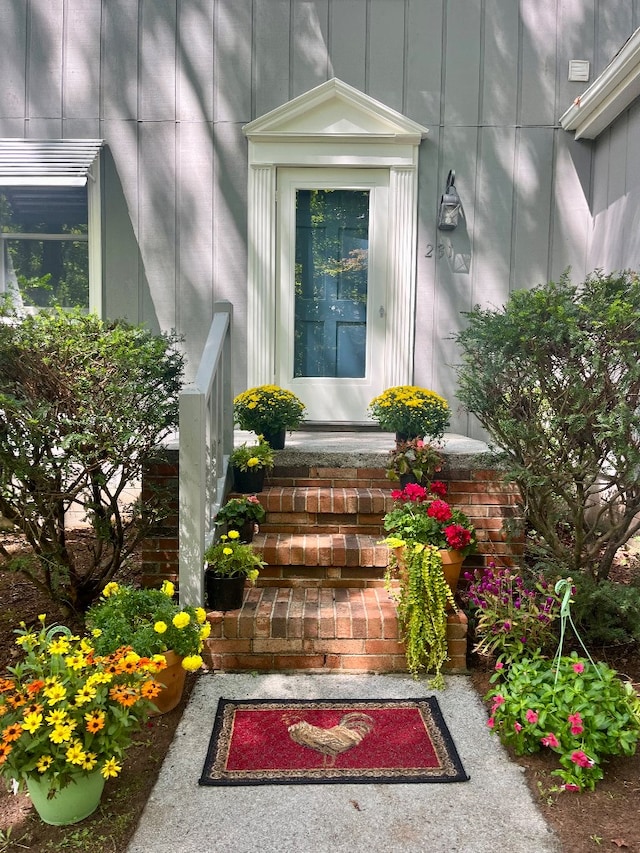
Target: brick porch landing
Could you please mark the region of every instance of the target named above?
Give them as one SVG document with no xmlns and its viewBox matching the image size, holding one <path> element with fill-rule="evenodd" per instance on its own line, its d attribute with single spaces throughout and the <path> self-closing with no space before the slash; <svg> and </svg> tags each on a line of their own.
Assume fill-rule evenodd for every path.
<svg viewBox="0 0 640 853">
<path fill-rule="evenodd" d="M 205 650 L 206 664 L 218 670 L 307 671 L 406 672 L 405 648 L 399 641 L 395 605 L 384 588 L 295 588 L 255 587 L 246 591 L 242 609 L 226 613 L 210 612 L 207 616 L 212 628 Z M 450 672 L 466 671 L 467 627 L 466 618 L 462 612 L 449 615 L 447 635 L 450 659 L 445 668 Z"/>
</svg>

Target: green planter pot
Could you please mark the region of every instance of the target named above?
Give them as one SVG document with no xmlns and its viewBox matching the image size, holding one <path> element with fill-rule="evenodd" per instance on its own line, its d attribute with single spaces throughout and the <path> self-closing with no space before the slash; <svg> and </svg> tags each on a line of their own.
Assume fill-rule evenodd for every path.
<svg viewBox="0 0 640 853">
<path fill-rule="evenodd" d="M 84 819 L 93 813 L 99 805 L 105 783 L 105 779 L 98 769 L 88 773 L 76 774 L 70 784 L 56 792 L 53 796 L 49 798 L 50 788 L 48 780 L 29 777 L 26 784 L 35 809 L 43 822 L 53 825 L 68 825 L 76 823 Z"/>
</svg>

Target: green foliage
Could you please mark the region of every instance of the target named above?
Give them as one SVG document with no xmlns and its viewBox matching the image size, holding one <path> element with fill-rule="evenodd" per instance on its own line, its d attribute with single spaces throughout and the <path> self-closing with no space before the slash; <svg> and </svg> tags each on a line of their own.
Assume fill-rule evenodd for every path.
<svg viewBox="0 0 640 853">
<path fill-rule="evenodd" d="M 192 670 L 198 669 L 202 664 L 201 652 L 204 640 L 209 634 L 210 626 L 205 622 L 206 614 L 203 608 L 179 607 L 173 600 L 174 586 L 166 580 L 161 589 L 144 588 L 140 589 L 111 582 L 104 588 L 101 599 L 90 608 L 86 615 L 87 628 L 91 629 L 94 646 L 99 654 L 110 654 L 123 646 L 129 646 L 139 655 L 147 657 L 172 651 L 184 658 L 182 662 L 185 669 Z"/>
<path fill-rule="evenodd" d="M 249 389 L 237 396 L 234 400 L 234 420 L 241 429 L 254 431 L 259 435 L 265 432 L 276 432 L 283 428 L 293 429 L 301 423 L 305 413 L 305 407 L 301 400 L 292 392 L 275 385 L 264 385 Z"/>
<path fill-rule="evenodd" d="M 640 282 L 633 272 L 606 275 L 594 273 L 582 285 L 574 285 L 566 278 L 529 290 L 515 291 L 501 310 L 475 309 L 467 314 L 468 327 L 457 336 L 464 362 L 458 367 L 459 396 L 503 451 L 509 475 L 519 486 L 526 519 L 544 541 L 551 555 L 565 567 L 564 574 L 576 575 L 581 569 L 597 579 L 607 578 L 616 550 L 640 529 L 640 482 L 637 474 L 640 464 L 640 361 L 637 354 L 640 337 Z"/>
<path fill-rule="evenodd" d="M 483 655 L 495 655 L 500 663 L 512 663 L 526 653 L 548 648 L 558 641 L 553 623 L 559 618 L 561 599 L 541 573 L 526 581 L 521 574 L 507 567 L 496 567 L 493 562 L 485 569 L 476 569 L 474 573 L 464 573 L 469 584 L 464 598 L 470 604 L 474 620 L 477 640 L 473 651 Z"/>
<path fill-rule="evenodd" d="M 369 412 L 383 430 L 398 432 L 411 437 L 416 436 L 434 439 L 441 438 L 450 422 L 450 410 L 446 400 L 433 391 L 415 386 L 396 386 L 387 389 L 369 403 Z"/>
<path fill-rule="evenodd" d="M 589 662 L 574 654 L 551 661 L 537 656 L 516 662 L 507 671 L 500 670 L 491 680 L 503 679 L 485 698 L 493 703 L 488 725 L 520 755 L 539 751 L 543 746 L 557 752 L 561 767 L 553 773 L 562 779 L 567 790 L 593 790 L 597 781 L 603 778 L 602 762 L 610 755 L 633 755 L 640 735 L 640 702 L 630 683 L 624 684 L 606 664 Z"/>
<path fill-rule="evenodd" d="M 0 325 L 0 512 L 22 529 L 39 561 L 38 571 L 23 565 L 20 569 L 38 588 L 58 601 L 68 612 L 84 610 L 112 577 L 163 509 L 163 495 L 150 495 L 142 511 L 141 505 L 123 506 L 122 490 L 140 479 L 144 463 L 151 460 L 163 438 L 176 428 L 183 359 L 176 349 L 174 336 L 159 336 L 121 321 L 106 323 L 92 315 L 58 310 L 20 319 L 10 314 Z M 83 510 L 95 533 L 87 571 L 81 573 L 65 543 L 64 515 L 69 509 Z"/>
<path fill-rule="evenodd" d="M 224 523 L 231 529 L 240 529 L 244 523 L 250 521 L 261 522 L 264 518 L 266 514 L 264 509 L 259 500 L 255 495 L 251 495 L 240 497 L 232 498 L 225 503 L 220 509 L 216 515 L 215 520 L 218 523 Z"/>
<path fill-rule="evenodd" d="M 210 569 L 214 571 L 217 576 L 226 577 L 232 577 L 245 576 L 252 584 L 258 576 L 260 570 L 265 564 L 250 544 L 240 542 L 240 533 L 236 530 L 229 530 L 228 534 L 223 534 L 218 541 L 211 544 L 205 552 L 204 559 Z"/>
<path fill-rule="evenodd" d="M 423 670 L 434 674 L 429 684 L 435 689 L 443 689 L 444 681 L 441 671 L 448 654 L 446 634 L 447 626 L 447 606 L 456 607 L 452 592 L 444 577 L 441 557 L 438 548 L 415 542 L 400 543 L 392 538 L 385 541 L 393 548 L 401 551 L 394 550 L 385 577 L 387 589 L 396 600 L 398 619 L 406 651 L 407 667 L 415 678 Z M 400 578 L 399 590 L 394 587 L 392 581 L 397 574 Z"/>
<path fill-rule="evenodd" d="M 413 475 L 417 483 L 422 483 L 432 480 L 435 473 L 442 469 L 442 457 L 434 445 L 425 442 L 419 438 L 402 441 L 398 441 L 395 448 L 389 452 L 389 458 L 386 468 L 386 477 L 392 480 L 397 480 L 406 475 Z"/>
<path fill-rule="evenodd" d="M 256 471 L 262 469 L 269 469 L 273 468 L 275 459 L 274 453 L 268 442 L 264 440 L 261 436 L 258 436 L 258 440 L 256 444 L 252 444 L 244 443 L 233 450 L 230 456 L 230 464 L 242 471 Z"/>
<path fill-rule="evenodd" d="M 605 645 L 640 642 L 640 590 L 637 586 L 615 583 L 608 580 L 596 583 L 589 577 L 581 576 L 576 579 L 576 589 L 573 605 L 573 619 L 585 641 L 592 645 Z"/>
</svg>

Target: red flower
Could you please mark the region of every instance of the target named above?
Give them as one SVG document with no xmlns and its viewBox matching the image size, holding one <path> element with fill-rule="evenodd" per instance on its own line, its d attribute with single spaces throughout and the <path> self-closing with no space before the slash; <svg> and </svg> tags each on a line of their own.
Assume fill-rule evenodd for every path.
<svg viewBox="0 0 640 853">
<path fill-rule="evenodd" d="M 435 481 L 431 483 L 430 490 L 432 494 L 442 498 L 446 497 L 447 491 L 447 486 L 444 482 L 440 481 Z"/>
<path fill-rule="evenodd" d="M 406 500 L 415 501 L 422 501 L 426 499 L 428 495 L 427 490 L 421 485 L 414 483 L 410 483 L 405 486 L 402 497 Z"/>
<path fill-rule="evenodd" d="M 450 507 L 446 502 L 436 498 L 430 505 L 427 512 L 428 516 L 433 518 L 440 522 L 448 521 L 452 516 L 452 511 Z"/>
<path fill-rule="evenodd" d="M 443 529 L 446 541 L 450 548 L 457 550 L 462 550 L 471 543 L 471 532 L 460 524 L 452 524 Z"/>
<path fill-rule="evenodd" d="M 581 750 L 577 750 L 572 753 L 571 757 L 571 761 L 583 768 L 588 768 L 593 766 L 594 762 Z"/>
</svg>

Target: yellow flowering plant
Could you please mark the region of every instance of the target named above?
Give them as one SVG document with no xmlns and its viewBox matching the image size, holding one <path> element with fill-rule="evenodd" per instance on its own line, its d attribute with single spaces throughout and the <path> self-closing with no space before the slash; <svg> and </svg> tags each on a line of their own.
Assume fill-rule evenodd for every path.
<svg viewBox="0 0 640 853">
<path fill-rule="evenodd" d="M 369 403 L 369 412 L 383 430 L 400 433 L 405 436 L 438 439 L 442 437 L 450 421 L 450 410 L 446 400 L 433 391 L 415 386 L 396 386 L 387 389 Z"/>
<path fill-rule="evenodd" d="M 250 544 L 246 544 L 240 541 L 240 532 L 232 529 L 226 534 L 221 535 L 219 539 L 208 547 L 205 552 L 204 557 L 208 570 L 213 571 L 218 577 L 245 577 L 253 584 L 257 578 L 261 567 L 266 565 Z"/>
<path fill-rule="evenodd" d="M 295 429 L 303 419 L 306 409 L 301 400 L 292 392 L 275 385 L 262 385 L 247 390 L 238 395 L 234 400 L 234 421 L 242 429 L 253 431 L 259 434 L 270 432 L 276 432 L 282 429 Z"/>
<path fill-rule="evenodd" d="M 137 588 L 112 582 L 106 585 L 99 601 L 88 610 L 85 623 L 92 632 L 92 638 L 98 653 L 107 654 L 124 645 L 129 646 L 140 655 L 150 656 L 172 651 L 181 656 L 183 668 L 189 671 L 200 669 L 203 662 L 200 653 L 210 630 L 204 609 L 188 606 L 181 608 L 173 601 L 174 585 L 166 580 L 161 589 Z"/>
<path fill-rule="evenodd" d="M 122 768 L 122 760 L 133 735 L 153 708 L 152 702 L 162 688 L 153 677 L 165 667 L 164 658 L 142 657 L 126 646 L 108 655 L 98 654 L 89 638 L 75 636 L 64 626 L 45 627 L 45 615 L 40 615 L 38 627 L 29 630 L 23 622 L 15 634 L 25 658 L 7 669 L 6 677 L 0 678 L 0 776 L 23 783 L 31 779 L 45 781 L 53 791 L 63 788 L 72 781 L 97 771 L 106 779 L 118 776 Z"/>
<path fill-rule="evenodd" d="M 258 440 L 256 444 L 248 444 L 246 442 L 234 449 L 230 457 L 230 464 L 242 471 L 257 471 L 263 469 L 269 469 L 273 468 L 275 459 L 274 453 L 268 442 L 264 440 L 262 436 L 258 436 Z"/>
</svg>

